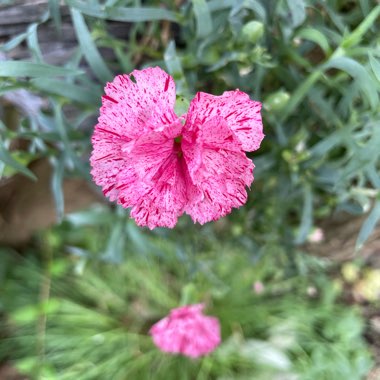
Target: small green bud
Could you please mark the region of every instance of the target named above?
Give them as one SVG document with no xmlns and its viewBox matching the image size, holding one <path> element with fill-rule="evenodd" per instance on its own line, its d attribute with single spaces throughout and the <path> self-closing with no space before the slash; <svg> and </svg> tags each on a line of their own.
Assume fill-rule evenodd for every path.
<svg viewBox="0 0 380 380">
<path fill-rule="evenodd" d="M 242 38 L 247 42 L 255 43 L 259 41 L 263 35 L 264 33 L 264 27 L 263 23 L 256 21 L 251 21 L 249 22 L 243 26 L 241 33 L 242 33 Z"/>
<path fill-rule="evenodd" d="M 178 117 L 179 116 L 180 116 L 186 113 L 187 113 L 190 103 L 188 99 L 187 99 L 183 96 L 177 96 L 175 105 L 174 110 Z"/>
<path fill-rule="evenodd" d="M 279 111 L 283 109 L 289 101 L 290 97 L 289 93 L 281 90 L 279 91 L 268 96 L 268 97 L 264 102 L 264 106 L 266 110 L 271 111 Z"/>
</svg>

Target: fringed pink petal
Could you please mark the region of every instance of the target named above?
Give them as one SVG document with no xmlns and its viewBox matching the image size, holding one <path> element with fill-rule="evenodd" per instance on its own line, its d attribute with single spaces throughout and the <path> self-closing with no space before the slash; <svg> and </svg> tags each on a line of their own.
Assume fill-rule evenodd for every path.
<svg viewBox="0 0 380 380">
<path fill-rule="evenodd" d="M 104 132 L 113 133 L 129 139 L 134 139 L 149 131 L 155 130 L 164 131 L 165 127 L 175 124 L 180 128 L 180 124 L 178 118 L 174 112 L 175 98 L 176 100 L 174 79 L 164 71 L 158 67 L 141 70 L 135 70 L 129 75 L 119 75 L 111 82 L 106 84 L 105 91 L 106 94 L 102 97 L 102 106 L 100 110 L 100 117 L 95 132 L 99 129 Z"/>
<path fill-rule="evenodd" d="M 135 219 L 137 224 L 141 226 L 147 226 L 151 229 L 158 227 L 165 227 L 172 228 L 176 225 L 178 217 L 183 213 L 187 198 L 187 194 L 183 170 L 183 161 L 174 151 L 159 168 L 152 178 L 148 179 L 150 182 L 150 186 L 148 190 L 141 194 L 140 198 L 131 209 L 131 216 Z M 139 179 L 145 183 L 143 178 Z"/>
<path fill-rule="evenodd" d="M 143 70 L 135 70 L 129 75 L 119 75 L 110 83 L 106 86 L 99 118 L 92 139 L 93 149 L 90 161 L 92 168 L 91 172 L 95 182 L 102 187 L 104 194 L 125 207 L 137 206 L 134 210 L 133 215 L 138 215 L 140 225 L 144 225 L 143 220 L 149 223 L 150 229 L 154 227 L 152 220 L 157 220 L 158 225 L 173 226 L 173 222 L 182 206 L 173 206 L 171 210 L 168 201 L 163 212 L 172 216 L 157 218 L 149 217 L 141 218 L 143 210 L 148 210 L 148 214 L 156 211 L 159 205 L 163 203 L 156 194 L 154 177 L 161 184 L 159 177 L 163 177 L 162 172 L 162 166 L 174 171 L 166 174 L 170 177 L 176 177 L 179 184 L 167 185 L 171 189 L 164 192 L 178 191 L 183 181 L 175 171 L 174 138 L 180 134 L 182 127 L 180 120 L 174 113 L 175 93 L 175 85 L 172 77 L 157 67 Z M 173 164 L 168 164 L 169 157 L 173 157 Z M 147 199 L 141 199 L 147 193 Z M 153 209 L 149 211 L 150 203 Z M 158 200 L 158 205 L 153 204 Z"/>
<path fill-rule="evenodd" d="M 196 189 L 188 194 L 188 201 L 184 211 L 189 214 L 195 222 L 203 224 L 212 220 L 216 220 L 230 213 L 232 209 L 239 207 L 245 203 L 247 198 L 246 186 L 250 186 L 253 180 L 253 164 L 241 150 L 239 142 L 232 131 L 228 127 L 225 120 L 221 117 L 216 116 L 203 124 L 195 127 L 193 132 L 185 133 L 182 147 L 190 178 Z"/>
<path fill-rule="evenodd" d="M 203 124 L 216 116 L 224 118 L 228 126 L 234 133 L 241 145 L 242 150 L 247 151 L 253 151 L 259 149 L 262 139 L 264 138 L 262 120 L 260 112 L 262 104 L 259 102 L 251 100 L 247 94 L 238 90 L 233 91 L 226 91 L 220 96 L 216 96 L 202 92 L 197 93 L 195 97 L 191 102 L 187 117 L 185 129 L 192 130 L 196 124 Z"/>
<path fill-rule="evenodd" d="M 203 223 L 218 219 L 245 203 L 247 198 L 246 188 L 253 180 L 253 164 L 245 155 L 244 150 L 254 150 L 258 148 L 263 137 L 260 112 L 261 104 L 250 100 L 247 94 L 237 90 L 226 92 L 219 97 L 199 92 L 191 103 L 188 114 L 178 117 L 174 114 L 175 94 L 175 85 L 171 76 L 157 67 L 134 71 L 129 75 L 120 75 L 106 85 L 99 117 L 92 139 L 93 149 L 90 159 L 94 181 L 102 187 L 104 195 L 126 208 L 131 208 L 131 215 L 140 226 L 147 226 L 152 229 L 159 226 L 173 228 L 181 214 L 186 211 L 194 220 Z"/>
<path fill-rule="evenodd" d="M 124 156 L 122 150 L 123 139 L 118 136 L 108 133 L 106 134 L 95 132 L 92 139 L 93 150 L 90 159 L 90 163 L 92 167 L 91 173 L 96 184 L 102 187 L 103 192 L 105 196 L 109 197 L 112 202 L 118 199 L 118 191 L 114 188 L 118 185 L 116 179 L 120 172 L 125 171 L 125 165 Z"/>
</svg>

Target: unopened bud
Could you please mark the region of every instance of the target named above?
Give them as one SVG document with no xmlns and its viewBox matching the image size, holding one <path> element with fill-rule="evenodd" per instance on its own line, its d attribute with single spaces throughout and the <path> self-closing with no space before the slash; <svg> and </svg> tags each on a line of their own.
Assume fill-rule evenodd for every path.
<svg viewBox="0 0 380 380">
<path fill-rule="evenodd" d="M 263 23 L 256 21 L 251 21 L 249 22 L 243 26 L 242 31 L 242 38 L 247 42 L 255 43 L 259 41 L 263 35 L 264 33 L 264 27 Z"/>
<path fill-rule="evenodd" d="M 277 92 L 272 94 L 265 100 L 264 101 L 264 107 L 269 111 L 279 111 L 283 109 L 289 101 L 290 97 L 289 93 L 281 90 Z"/>
</svg>

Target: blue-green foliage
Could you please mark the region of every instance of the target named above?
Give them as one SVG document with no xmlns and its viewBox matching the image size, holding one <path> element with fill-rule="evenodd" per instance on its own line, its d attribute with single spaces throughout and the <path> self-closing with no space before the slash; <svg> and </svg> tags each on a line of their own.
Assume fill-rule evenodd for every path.
<svg viewBox="0 0 380 380">
<path fill-rule="evenodd" d="M 116 263 L 107 263 L 109 251 L 103 237 L 108 236 L 112 217 L 107 210 L 92 210 L 102 216 L 102 222 L 90 227 L 88 223 L 89 213 L 76 214 L 61 226 L 40 236 L 45 265 L 41 265 L 35 252 L 29 251 L 28 259 L 20 259 L 12 253 L 4 255 L 3 271 L 7 278 L 3 283 L 8 290 L 0 305 L 0 311 L 7 311 L 7 316 L 0 329 L 5 336 L 0 345 L 0 359 L 9 357 L 19 370 L 36 378 L 92 380 L 103 378 L 105 373 L 114 380 L 135 379 L 297 379 L 343 379 L 361 380 L 371 366 L 371 359 L 362 337 L 364 325 L 358 310 L 339 304 L 340 286 L 323 273 L 327 268 L 325 263 L 296 252 L 290 262 L 285 252 L 277 247 L 269 247 L 255 255 L 249 254 L 232 241 L 221 244 L 217 238 L 200 233 L 192 247 L 188 244 L 182 249 L 159 234 L 152 234 L 144 248 L 140 247 L 139 234 L 130 220 L 120 232 L 135 237 L 123 251 L 128 259 Z M 154 346 L 148 332 L 152 324 L 180 304 L 206 302 L 208 314 L 217 316 L 221 322 L 223 343 L 210 356 L 197 360 L 163 354 Z M 255 290 L 254 282 L 263 283 L 263 290 Z M 63 250 L 69 251 L 73 254 L 65 258 L 59 253 Z M 86 255 L 92 255 L 92 260 L 86 260 Z M 149 255 L 143 254 L 148 247 Z"/>
<path fill-rule="evenodd" d="M 256 178 L 248 206 L 227 220 L 236 218 L 246 225 L 243 231 L 259 242 L 271 235 L 289 245 L 304 242 L 315 220 L 337 210 L 358 214 L 368 212 L 378 197 L 379 177 L 379 122 L 380 56 L 378 45 L 380 7 L 375 1 L 363 0 L 353 4 L 335 0 L 325 1 L 251 1 L 220 0 L 184 2 L 177 6 L 174 2 L 152 1 L 141 4 L 131 1 L 67 0 L 78 41 L 78 50 L 62 68 L 44 64 L 36 33 L 39 23 L 34 23 L 23 33 L 2 45 L 1 49 L 8 53 L 25 39 L 31 52 L 31 61 L 0 62 L 0 74 L 3 78 L 0 95 L 18 88 L 26 88 L 49 99 L 51 112 L 41 112 L 22 121 L 17 131 L 17 136 L 32 140 L 33 157 L 53 155 L 62 163 L 55 165 L 58 177 L 64 175 L 63 167 L 88 178 L 88 163 L 83 161 L 90 149 L 89 141 L 91 129 L 83 127 L 88 117 L 97 115 L 102 87 L 114 74 L 131 71 L 137 66 L 161 65 L 175 77 L 179 94 L 189 97 L 199 90 L 219 94 L 225 90 L 239 88 L 264 104 L 264 122 L 266 138 L 260 151 L 253 154 Z M 6 165 L 29 176 L 29 172 L 16 163 L 17 152 L 5 153 L 15 133 L 2 127 L 1 156 Z M 128 40 L 115 39 L 107 30 L 107 24 L 114 20 L 125 22 L 130 31 Z M 59 30 L 61 16 L 56 0 L 52 0 L 41 24 L 52 19 Z M 364 224 L 358 243 L 359 248 L 374 226 L 373 222 Z M 74 105 L 80 111 L 73 117 L 62 112 L 62 105 Z M 105 60 L 101 49 L 106 47 L 114 53 L 114 60 Z M 58 211 L 64 208 L 56 193 Z M 83 60 L 87 63 L 90 72 L 83 70 Z M 46 146 L 53 141 L 55 150 Z M 254 212 L 253 223 L 247 222 Z"/>
<path fill-rule="evenodd" d="M 0 342 L 0 359 L 12 359 L 22 371 L 37 378 L 58 379 L 275 379 L 361 379 L 369 367 L 368 353 L 361 338 L 362 322 L 356 310 L 339 304 L 337 286 L 312 259 L 299 254 L 296 247 L 304 242 L 316 222 L 338 211 L 368 215 L 358 236 L 357 249 L 363 245 L 379 221 L 380 105 L 380 5 L 375 0 L 207 0 L 178 1 L 160 0 L 66 0 L 78 44 L 71 57 L 61 67 L 45 63 L 36 32 L 42 23 L 54 23 L 59 39 L 63 15 L 58 0 L 49 0 L 43 18 L 0 47 L 0 52 L 7 54 L 24 42 L 30 51 L 30 59 L 21 62 L 0 61 L 0 97 L 17 90 L 27 90 L 47 100 L 47 107 L 23 116 L 15 126 L 0 122 L 0 175 L 7 177 L 19 172 L 35 181 L 27 165 L 37 158 L 48 157 L 54 168 L 52 185 L 58 220 L 63 222 L 56 230 L 45 232 L 37 245 L 44 256 L 15 266 L 14 258 L 5 259 L 1 271 L 1 311 L 7 315 L 4 332 L 9 338 Z M 218 222 L 195 227 L 185 215 L 174 230 L 159 229 L 153 232 L 138 228 L 119 207 L 95 208 L 65 217 L 62 187 L 66 175 L 90 179 L 88 162 L 91 132 L 97 116 L 104 83 L 114 75 L 153 65 L 160 65 L 174 77 L 179 97 L 178 107 L 182 113 L 197 90 L 217 94 L 237 87 L 263 103 L 264 143 L 251 156 L 255 164 L 255 177 L 247 205 Z M 147 332 L 150 325 L 180 303 L 182 291 L 194 287 L 192 302 L 207 302 L 209 313 L 220 317 L 223 327 L 223 344 L 214 354 L 198 362 L 163 355 L 153 347 Z M 124 22 L 129 39 L 115 38 L 108 30 L 113 21 Z M 31 141 L 27 152 L 9 149 L 16 137 Z M 262 297 L 251 292 L 252 282 L 261 280 L 267 287 Z M 318 288 L 317 298 L 306 297 L 308 285 Z"/>
</svg>

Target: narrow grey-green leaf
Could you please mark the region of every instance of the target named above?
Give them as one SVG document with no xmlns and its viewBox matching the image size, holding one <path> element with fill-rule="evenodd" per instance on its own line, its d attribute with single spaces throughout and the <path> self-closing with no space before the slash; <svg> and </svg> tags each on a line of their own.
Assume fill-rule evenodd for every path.
<svg viewBox="0 0 380 380">
<path fill-rule="evenodd" d="M 359 0 L 361 10 L 362 10 L 364 16 L 367 16 L 370 12 L 372 8 L 372 1 L 370 0 Z"/>
<path fill-rule="evenodd" d="M 375 58 L 372 54 L 369 54 L 369 59 L 372 70 L 378 81 L 380 82 L 380 64 L 379 60 Z"/>
<path fill-rule="evenodd" d="M 63 182 L 63 178 L 65 165 L 64 162 L 64 156 L 62 156 L 57 159 L 55 157 L 52 161 L 53 167 L 54 168 L 52 177 L 51 182 L 51 187 L 53 195 L 55 205 L 57 221 L 60 222 L 62 221 L 64 214 L 64 205 Z"/>
<path fill-rule="evenodd" d="M 165 63 L 167 67 L 169 73 L 174 77 L 182 77 L 183 75 L 183 71 L 181 63 L 176 53 L 176 48 L 175 41 L 171 40 L 168 45 L 165 51 L 164 56 Z"/>
<path fill-rule="evenodd" d="M 2 45 L 0 47 L 0 51 L 5 52 L 9 51 L 13 49 L 18 46 L 18 45 L 24 41 L 28 34 L 29 33 L 25 32 L 17 35 L 13 38 Z"/>
<path fill-rule="evenodd" d="M 325 54 L 329 54 L 330 50 L 331 51 L 328 40 L 325 35 L 318 30 L 319 29 L 311 28 L 303 28 L 305 29 L 301 29 L 297 34 L 297 37 L 299 37 L 313 42 L 319 46 L 324 52 Z"/>
<path fill-rule="evenodd" d="M 8 151 L 4 146 L 2 142 L 0 140 L 0 160 L 5 164 L 11 167 L 15 170 L 21 173 L 31 179 L 35 181 L 37 180 L 37 178 L 34 174 L 34 173 L 14 159 Z"/>
<path fill-rule="evenodd" d="M 318 69 L 312 72 L 307 78 L 303 80 L 293 92 L 290 97 L 289 101 L 286 108 L 285 108 L 283 113 L 279 117 L 280 121 L 283 122 L 290 116 L 301 102 L 308 94 L 312 89 L 315 83 L 320 79 L 322 72 Z"/>
<path fill-rule="evenodd" d="M 28 28 L 27 43 L 29 50 L 30 50 L 35 61 L 40 62 L 42 63 L 43 61 L 42 53 L 39 45 L 38 40 L 37 32 L 38 24 L 36 23 L 32 23 Z"/>
<path fill-rule="evenodd" d="M 354 46 L 360 43 L 364 34 L 368 31 L 368 29 L 372 27 L 379 16 L 380 14 L 380 5 L 376 5 L 371 12 L 359 25 L 353 32 L 347 35 L 344 39 L 342 43 L 342 47 L 347 48 Z"/>
<path fill-rule="evenodd" d="M 61 22 L 60 5 L 60 1 L 58 0 L 49 0 L 48 4 L 50 13 L 53 19 L 55 27 L 58 33 L 61 34 Z"/>
<path fill-rule="evenodd" d="M 196 34 L 198 38 L 206 37 L 208 35 L 212 32 L 212 20 L 208 6 L 205 0 L 192 0 L 194 13 L 196 20 Z"/>
<path fill-rule="evenodd" d="M 225 53 L 222 57 L 207 69 L 207 72 L 212 72 L 218 70 L 223 67 L 224 67 L 231 62 L 239 62 L 240 59 L 241 61 L 242 54 L 241 52 L 233 51 L 234 52 L 229 52 Z"/>
<path fill-rule="evenodd" d="M 377 169 L 375 163 L 373 164 L 368 166 L 367 170 L 366 170 L 368 178 L 374 187 L 380 189 L 380 174 Z"/>
<path fill-rule="evenodd" d="M 363 245 L 367 240 L 375 228 L 380 219 L 380 200 L 377 200 L 372 210 L 367 218 L 364 222 L 359 232 L 359 234 L 356 243 L 356 249 L 361 249 Z"/>
<path fill-rule="evenodd" d="M 366 97 L 370 104 L 373 109 L 376 107 L 379 101 L 378 93 L 375 85 L 372 80 L 370 75 L 362 65 L 356 61 L 350 58 L 346 57 L 336 57 L 328 61 L 323 67 L 325 69 L 335 68 L 346 72 L 356 80 L 358 85 Z"/>
<path fill-rule="evenodd" d="M 235 6 L 232 12 L 237 11 L 235 12 L 239 12 L 241 8 L 242 9 L 249 9 L 253 11 L 256 14 L 257 18 L 266 23 L 267 15 L 265 8 L 259 1 L 255 0 L 246 0 L 243 2 L 235 2 Z"/>
<path fill-rule="evenodd" d="M 101 56 L 96 46 L 88 29 L 84 19 L 82 15 L 79 11 L 75 9 L 71 9 L 71 13 L 77 37 L 82 51 L 87 61 L 94 73 L 98 78 L 102 82 L 106 82 L 112 80 L 113 76 L 111 72 L 108 68 Z"/>
<path fill-rule="evenodd" d="M 305 186 L 304 189 L 304 195 L 303 193 L 304 198 L 303 207 L 300 226 L 298 234 L 296 240 L 295 239 L 296 244 L 301 244 L 305 242 L 308 234 L 309 233 L 313 223 L 313 194 L 310 186 Z"/>
<path fill-rule="evenodd" d="M 61 106 L 58 102 L 53 102 L 53 113 L 54 111 L 53 128 L 59 133 L 61 141 L 64 146 L 65 157 L 69 165 L 74 166 L 76 157 L 69 139 L 67 127 L 65 123 L 64 117 Z"/>
<path fill-rule="evenodd" d="M 169 43 L 165 51 L 164 56 L 165 63 L 169 73 L 171 74 L 176 82 L 177 88 L 177 94 L 184 95 L 188 95 L 188 88 L 185 76 L 182 67 L 181 62 L 176 53 L 176 48 L 175 43 L 172 39 Z"/>
<path fill-rule="evenodd" d="M 95 205 L 88 209 L 68 214 L 65 218 L 68 221 L 76 227 L 90 226 L 97 225 L 103 225 L 108 223 L 110 224 L 114 222 L 114 215 L 106 208 L 102 205 Z"/>
<path fill-rule="evenodd" d="M 113 222 L 113 227 L 104 253 L 103 253 L 102 257 L 105 261 L 114 263 L 118 263 L 122 262 L 123 253 L 124 249 L 125 241 L 124 224 L 122 220 L 118 220 L 116 224 Z"/>
<path fill-rule="evenodd" d="M 287 0 L 287 3 L 291 14 L 293 27 L 297 27 L 303 23 L 306 17 L 305 3 L 304 0 Z"/>
<path fill-rule="evenodd" d="M 67 0 L 68 5 L 73 7 L 85 14 L 99 18 L 113 20 L 113 21 L 134 22 L 139 22 L 159 20 L 167 20 L 175 22 L 179 21 L 179 15 L 174 12 L 162 8 L 142 7 L 112 7 L 108 8 L 93 4 L 89 4 L 80 0 Z"/>
<path fill-rule="evenodd" d="M 234 6 L 236 4 L 236 0 L 212 0 L 208 2 L 208 4 L 209 10 L 212 12 L 230 8 Z"/>
<path fill-rule="evenodd" d="M 38 77 L 61 76 L 68 76 L 79 75 L 83 74 L 83 71 L 63 68 L 46 64 L 29 62 L 27 61 L 0 61 L 0 77 Z"/>
<path fill-rule="evenodd" d="M 151 247 L 149 247 L 149 243 L 146 237 L 142 232 L 140 228 L 137 227 L 135 223 L 131 222 L 127 222 L 126 227 L 126 231 L 128 235 L 130 241 L 138 251 L 139 252 L 144 254 L 148 254 Z"/>
<path fill-rule="evenodd" d="M 99 105 L 101 96 L 101 92 L 97 93 L 91 90 L 87 89 L 82 86 L 77 85 L 70 83 L 65 82 L 57 79 L 43 78 L 38 79 L 34 79 L 31 81 L 34 87 L 41 90 L 45 91 L 48 93 L 58 95 L 78 102 L 95 106 Z"/>
<path fill-rule="evenodd" d="M 340 133 L 336 132 L 332 134 L 321 140 L 310 149 L 312 156 L 321 156 L 327 153 L 333 148 L 342 143 L 342 137 Z"/>
</svg>

